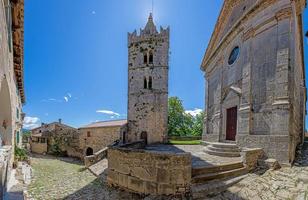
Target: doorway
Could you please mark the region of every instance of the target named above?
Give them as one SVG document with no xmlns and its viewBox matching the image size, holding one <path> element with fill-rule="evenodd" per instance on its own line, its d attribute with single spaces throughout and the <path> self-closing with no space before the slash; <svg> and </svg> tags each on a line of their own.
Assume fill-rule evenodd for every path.
<svg viewBox="0 0 308 200">
<path fill-rule="evenodd" d="M 140 139 L 144 141 L 147 146 L 147 133 L 148 132 L 144 131 L 142 133 L 141 131 Z"/>
<path fill-rule="evenodd" d="M 226 135 L 226 140 L 235 141 L 236 137 L 237 127 L 237 107 L 233 107 L 228 109 L 227 108 L 227 112 Z"/>
<path fill-rule="evenodd" d="M 86 151 L 86 156 L 94 155 L 93 154 L 93 149 L 90 147 L 88 147 Z"/>
</svg>

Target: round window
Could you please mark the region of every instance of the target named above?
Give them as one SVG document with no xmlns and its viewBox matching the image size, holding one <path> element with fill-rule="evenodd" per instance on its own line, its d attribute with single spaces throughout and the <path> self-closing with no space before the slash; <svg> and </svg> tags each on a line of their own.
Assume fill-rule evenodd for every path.
<svg viewBox="0 0 308 200">
<path fill-rule="evenodd" d="M 234 63 L 238 58 L 240 49 L 237 45 L 231 52 L 231 53 L 228 60 L 228 64 L 230 65 L 234 64 Z"/>
</svg>

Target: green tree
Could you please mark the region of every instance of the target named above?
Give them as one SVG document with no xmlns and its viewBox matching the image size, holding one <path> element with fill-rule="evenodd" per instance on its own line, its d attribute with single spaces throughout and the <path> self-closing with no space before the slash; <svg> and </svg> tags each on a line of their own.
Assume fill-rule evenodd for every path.
<svg viewBox="0 0 308 200">
<path fill-rule="evenodd" d="M 194 119 L 192 130 L 192 135 L 197 136 L 201 136 L 203 131 L 203 126 L 204 114 L 205 116 L 204 111 L 200 112 L 202 113 L 197 114 L 195 118 Z"/>
<path fill-rule="evenodd" d="M 170 97 L 168 100 L 168 135 L 171 135 L 180 136 L 182 131 L 183 131 L 183 125 L 184 117 L 183 112 L 184 114 L 184 108 L 182 104 L 182 101 L 177 97 Z"/>
<path fill-rule="evenodd" d="M 204 114 L 202 113 L 194 117 L 190 114 L 186 113 L 181 100 L 177 97 L 170 97 L 168 101 L 168 135 L 173 136 L 181 136 L 194 135 L 198 136 L 202 134 L 203 120 L 203 118 Z"/>
</svg>

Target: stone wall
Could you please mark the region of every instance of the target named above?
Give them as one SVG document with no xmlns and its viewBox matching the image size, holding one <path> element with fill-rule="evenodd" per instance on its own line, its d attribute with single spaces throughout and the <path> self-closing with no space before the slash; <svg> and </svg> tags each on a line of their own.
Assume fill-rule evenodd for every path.
<svg viewBox="0 0 308 200">
<path fill-rule="evenodd" d="M 108 171 L 107 180 L 110 185 L 117 186 L 130 191 L 143 194 L 160 195 L 169 195 L 184 194 L 189 192 L 191 177 L 191 155 L 188 153 L 174 154 L 172 153 L 152 152 L 140 149 L 133 149 L 114 147 L 110 147 L 108 150 Z"/>
<path fill-rule="evenodd" d="M 94 154 L 94 155 L 84 157 L 84 162 L 86 168 L 87 166 L 87 168 L 93 165 L 103 159 L 107 158 L 107 152 L 108 148 L 107 147 L 95 153 Z"/>
<path fill-rule="evenodd" d="M 47 153 L 47 143 L 40 143 L 32 142 L 30 143 L 31 147 L 31 152 L 41 154 Z"/>
<path fill-rule="evenodd" d="M 115 141 L 120 139 L 121 135 L 123 135 L 122 133 L 126 131 L 125 129 L 126 125 L 124 127 L 122 126 L 115 126 L 103 127 L 83 128 L 79 129 L 80 133 L 80 138 L 79 136 L 80 143 L 80 147 L 83 151 L 83 155 L 87 155 L 85 153 L 87 148 L 89 148 L 89 147 L 93 149 L 93 152 L 97 152 L 105 148 L 115 142 Z"/>
</svg>

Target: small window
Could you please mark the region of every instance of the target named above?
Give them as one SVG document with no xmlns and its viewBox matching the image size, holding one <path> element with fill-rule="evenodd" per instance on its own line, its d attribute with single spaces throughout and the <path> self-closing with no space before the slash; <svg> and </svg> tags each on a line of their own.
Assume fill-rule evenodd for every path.
<svg viewBox="0 0 308 200">
<path fill-rule="evenodd" d="M 149 79 L 148 88 L 151 89 L 152 89 L 152 77 L 150 75 Z"/>
<path fill-rule="evenodd" d="M 41 143 L 46 143 L 46 139 L 45 138 L 41 138 Z"/>
<path fill-rule="evenodd" d="M 228 64 L 230 65 L 234 64 L 236 60 L 237 60 L 239 56 L 239 52 L 240 50 L 238 46 L 236 46 L 231 52 L 228 60 Z"/>
<path fill-rule="evenodd" d="M 145 52 L 144 57 L 144 64 L 147 64 L 148 60 L 147 58 L 147 54 Z"/>
<path fill-rule="evenodd" d="M 153 55 L 152 51 L 150 51 L 149 56 L 149 64 L 153 64 Z"/>
<path fill-rule="evenodd" d="M 91 132 L 89 130 L 87 133 L 87 137 L 91 137 Z"/>
<path fill-rule="evenodd" d="M 16 108 L 16 116 L 18 120 L 19 118 L 19 110 L 20 109 Z"/>
<path fill-rule="evenodd" d="M 144 89 L 147 89 L 147 80 L 145 76 L 144 79 Z"/>
</svg>

